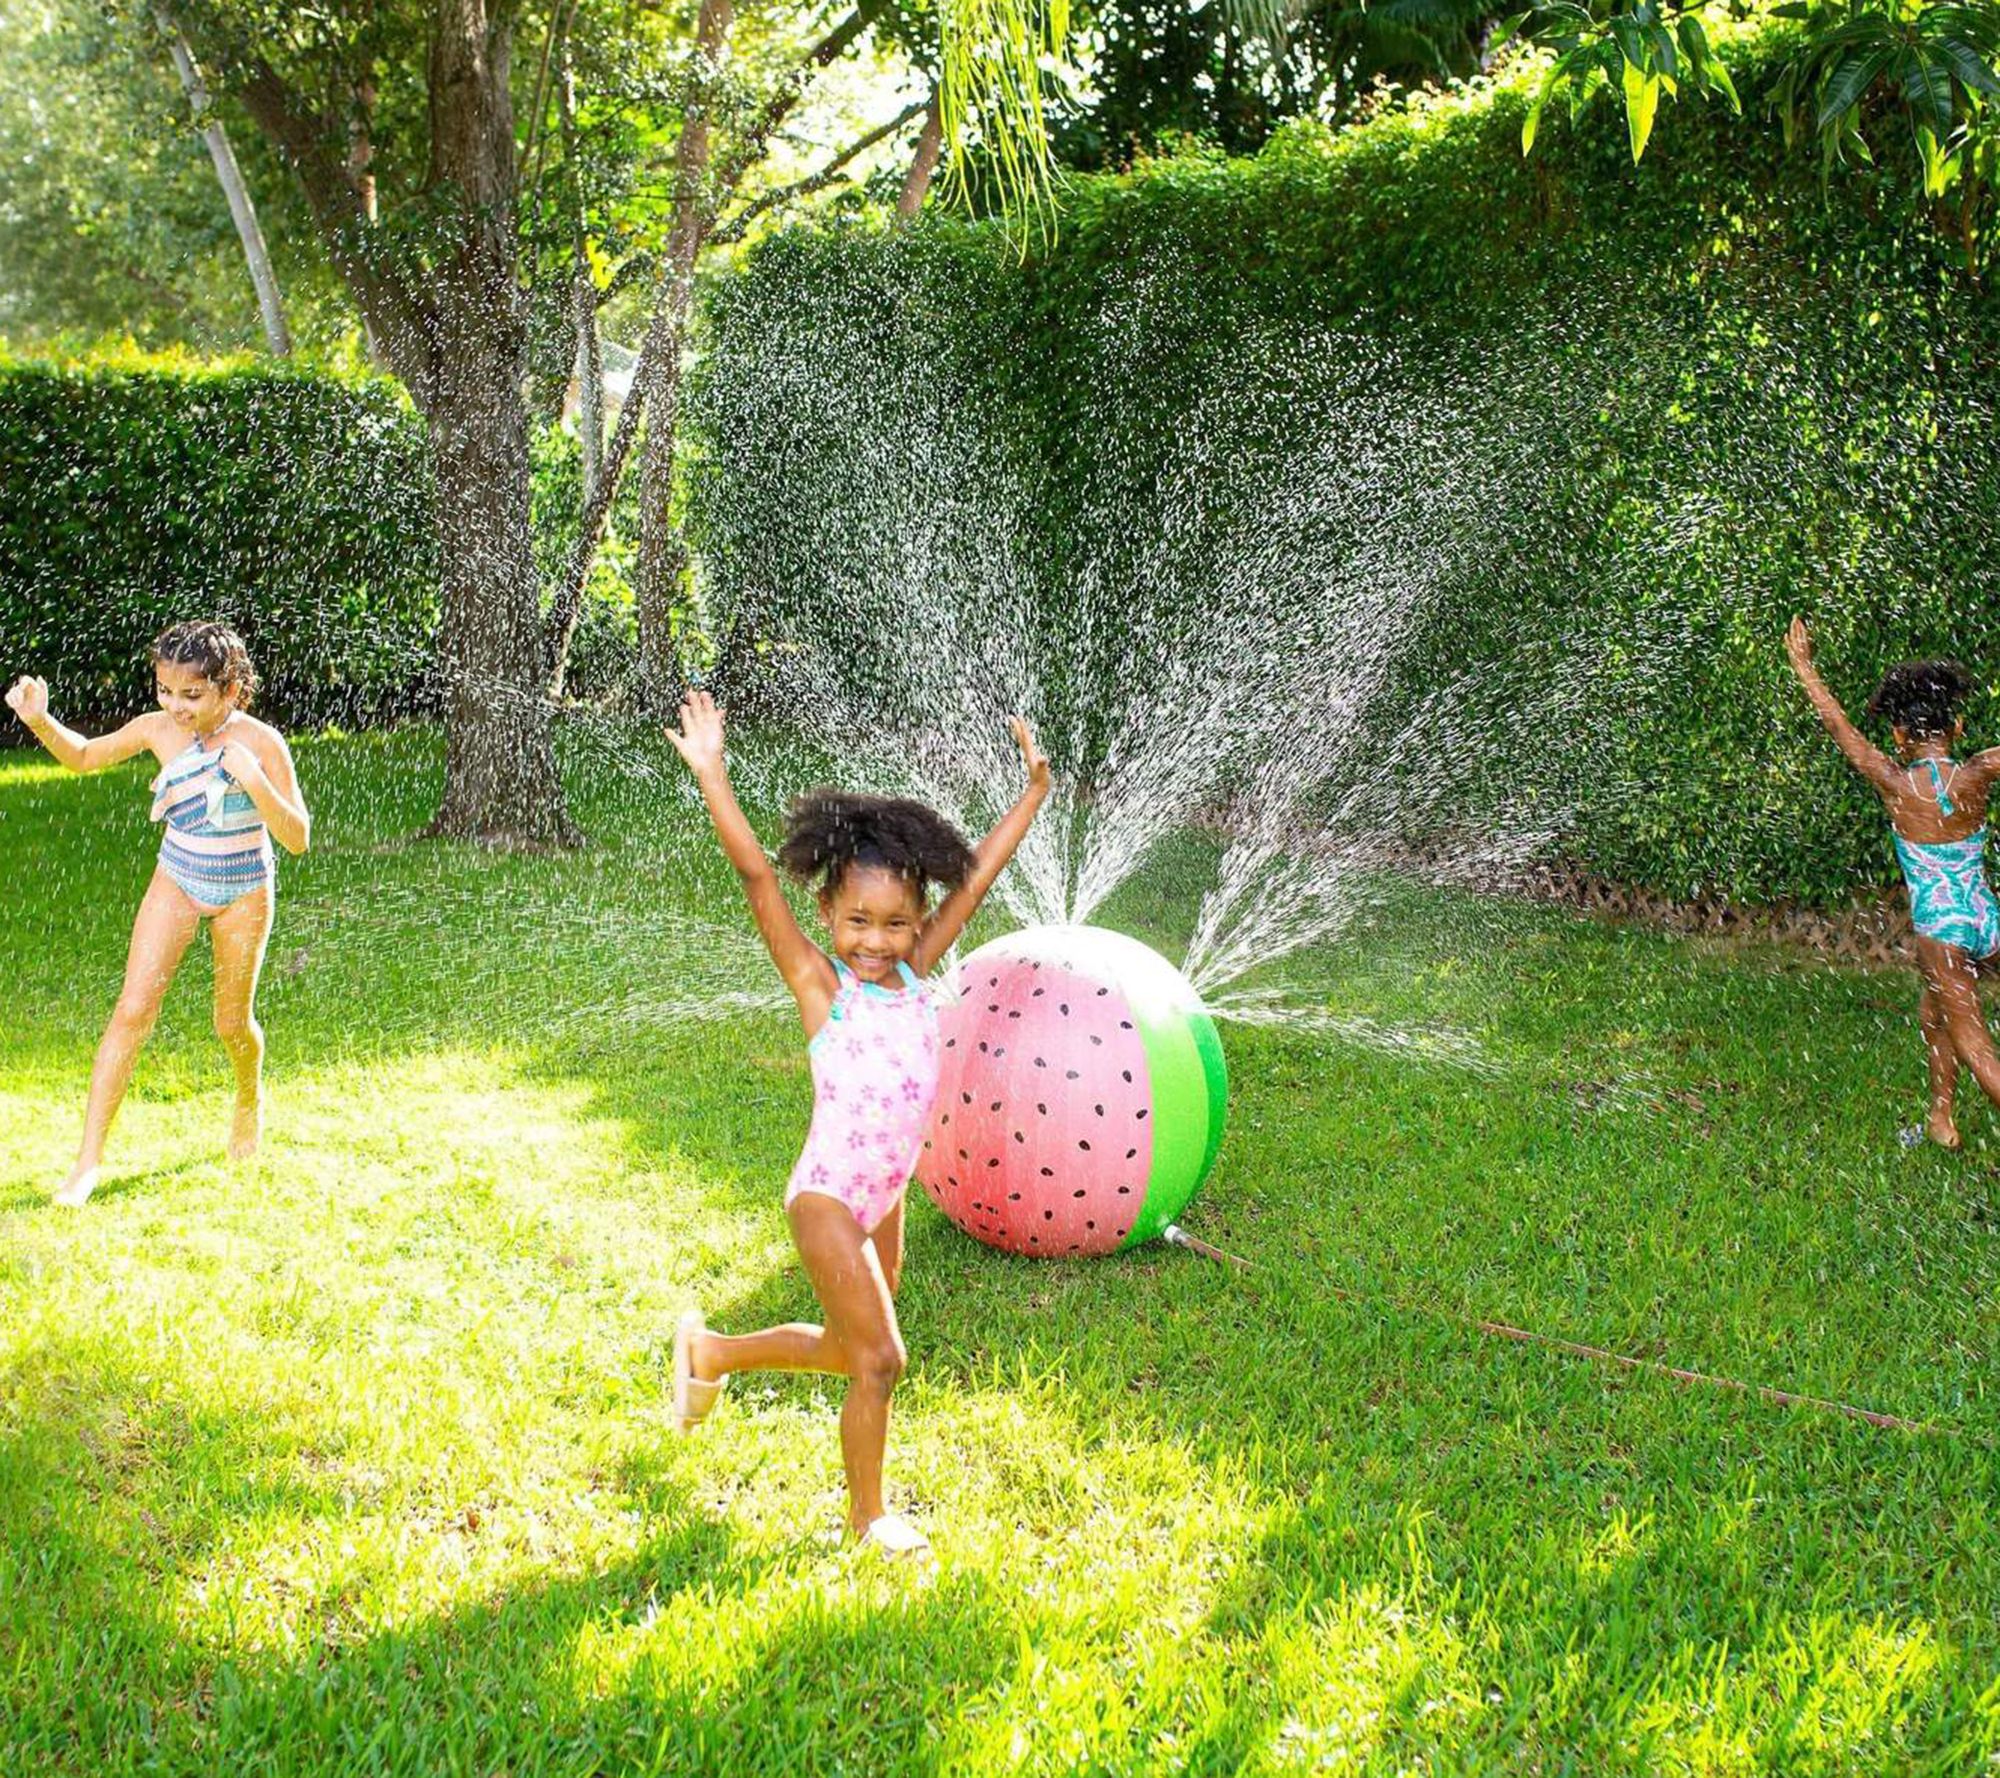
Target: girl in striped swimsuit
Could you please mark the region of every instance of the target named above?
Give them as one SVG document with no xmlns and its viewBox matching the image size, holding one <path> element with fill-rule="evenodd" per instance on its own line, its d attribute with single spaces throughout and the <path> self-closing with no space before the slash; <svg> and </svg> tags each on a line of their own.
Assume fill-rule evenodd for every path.
<svg viewBox="0 0 2000 1778">
<path fill-rule="evenodd" d="M 1049 788 L 1049 768 L 1024 723 L 1013 720 L 1028 780 L 1020 797 L 975 850 L 941 814 L 913 801 L 822 790 L 797 799 L 789 814 L 777 864 L 815 890 L 831 953 L 806 936 L 783 893 L 776 870 L 736 802 L 724 761 L 722 714 L 704 691 L 686 700 L 673 741 L 694 772 L 725 853 L 739 874 L 760 932 L 801 1013 L 816 1092 L 811 1127 L 784 1197 L 792 1237 L 824 1314 L 825 1325 L 792 1324 L 729 1337 L 709 1331 L 696 1310 L 683 1316 L 675 1339 L 675 1413 L 683 1431 L 705 1416 L 730 1373 L 763 1370 L 819 1371 L 849 1379 L 840 1424 L 851 1530 L 861 1542 L 894 1555 L 922 1554 L 929 1546 L 921 1533 L 884 1507 L 882 1476 L 890 1397 L 905 1362 L 894 1299 L 901 1272 L 903 1199 L 937 1089 L 940 1062 L 937 1008 L 930 975 L 1021 843 Z M 932 884 L 946 891 L 934 907 L 927 898 Z"/>
<path fill-rule="evenodd" d="M 1897 758 L 1885 754 L 1860 733 L 1816 671 L 1809 629 L 1796 617 L 1786 638 L 1790 661 L 1821 720 L 1844 755 L 1883 799 L 1909 898 L 1922 986 L 1919 1013 L 1928 1058 L 1930 1105 L 1926 1127 L 1904 1133 L 1907 1142 L 1929 1139 L 1948 1150 L 1961 1147 L 1952 1101 L 1961 1065 L 2000 1107 L 2000 1059 L 1985 1023 L 1977 987 L 1978 975 L 2000 955 L 2000 910 L 1985 869 L 1988 797 L 2000 773 L 2000 748 L 1986 749 L 1959 761 L 1951 755 L 1964 730 L 1960 708 L 1977 683 L 1968 668 L 1949 660 L 1910 661 L 1889 669 L 1867 710 L 1890 727 Z"/>
<path fill-rule="evenodd" d="M 7 691 L 6 702 L 59 762 L 75 772 L 94 772 L 149 752 L 159 764 L 151 816 L 164 825 L 159 861 L 135 918 L 123 987 L 95 1057 L 79 1154 L 55 1197 L 63 1204 L 82 1205 L 98 1182 L 103 1145 L 163 996 L 200 924 L 209 922 L 214 959 L 214 1027 L 234 1063 L 238 1091 L 227 1152 L 233 1160 L 254 1154 L 260 1134 L 263 1039 L 252 1006 L 272 919 L 275 872 L 272 838 L 295 855 L 307 849 L 311 823 L 284 738 L 246 712 L 257 681 L 241 638 L 218 622 L 174 625 L 155 640 L 152 653 L 159 710 L 139 716 L 108 735 L 87 739 L 50 717 L 46 682 L 24 676 Z"/>
</svg>

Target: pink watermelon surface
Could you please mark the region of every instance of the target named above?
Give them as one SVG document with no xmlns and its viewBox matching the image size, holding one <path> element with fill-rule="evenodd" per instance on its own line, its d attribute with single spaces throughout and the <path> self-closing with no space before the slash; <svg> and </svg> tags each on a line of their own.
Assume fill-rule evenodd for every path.
<svg viewBox="0 0 2000 1778">
<path fill-rule="evenodd" d="M 932 1126 L 917 1177 L 937 1205 L 966 1232 L 991 1245 L 1040 1258 L 1103 1254 L 1152 1236 L 1200 1185 L 1220 1135 L 1222 1072 L 1211 1023 L 1179 973 L 1134 939 L 1090 928 L 1045 928 L 1010 934 L 965 958 L 953 980 L 960 999 L 944 1010 L 942 1072 Z M 1205 1027 L 1214 1065 L 1205 1071 L 1191 1027 Z"/>
</svg>

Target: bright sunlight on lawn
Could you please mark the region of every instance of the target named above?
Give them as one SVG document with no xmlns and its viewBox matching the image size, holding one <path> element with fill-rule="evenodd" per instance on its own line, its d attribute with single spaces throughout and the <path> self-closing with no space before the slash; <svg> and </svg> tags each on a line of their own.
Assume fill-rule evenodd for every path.
<svg viewBox="0 0 2000 1778">
<path fill-rule="evenodd" d="M 52 1208 L 149 854 L 139 771 L 79 780 L 30 763 L 0 765 L 0 968 L 11 1013 L 0 1049 L 0 1771 L 515 1772 L 1970 1771 L 2000 1756 L 2000 1556 L 1991 1393 L 2000 1129 L 1970 1109 L 1966 1158 L 1902 1151 L 1894 1133 L 1923 1103 L 1911 985 L 1627 934 L 1514 905 L 1391 893 L 1359 941 L 1305 963 L 1312 990 L 1343 1016 L 1475 1039 L 1480 1066 L 1279 1031 L 1229 1029 L 1232 1117 L 1217 1173 L 1186 1221 L 1251 1271 L 1164 1248 L 1063 1268 L 977 1248 L 915 1196 L 890 1481 L 939 1549 L 928 1579 L 844 1547 L 831 1383 L 750 1378 L 691 1440 L 671 1432 L 665 1358 L 674 1315 L 693 1300 L 732 1326 L 811 1315 L 778 1205 L 811 1098 L 794 1018 L 725 1000 L 768 985 L 738 902 L 664 745 L 647 770 L 597 777 L 575 799 L 598 844 L 572 857 L 499 856 L 415 839 L 437 798 L 438 748 L 408 734 L 299 747 L 322 841 L 285 870 L 265 990 L 273 1113 L 261 1159 L 232 1175 L 220 1160 L 229 1099 L 199 963 L 176 984 L 87 1210 Z M 1908 1416 L 1936 1430 L 1902 1433 L 1484 1338 L 1450 1317 L 1475 1316 Z M 1186 907 L 1124 906 L 1111 924 L 1184 937 Z"/>
</svg>

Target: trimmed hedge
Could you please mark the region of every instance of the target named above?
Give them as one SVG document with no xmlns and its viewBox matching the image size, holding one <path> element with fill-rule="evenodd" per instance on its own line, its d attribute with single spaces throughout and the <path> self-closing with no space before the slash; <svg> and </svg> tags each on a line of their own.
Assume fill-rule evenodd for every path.
<svg viewBox="0 0 2000 1778">
<path fill-rule="evenodd" d="M 53 706 L 64 719 L 99 724 L 149 704 L 146 646 L 165 624 L 190 616 L 220 617 L 241 629 L 265 682 L 259 705 L 283 722 L 357 724 L 408 706 L 426 671 L 438 611 L 429 450 L 421 424 L 391 385 L 260 368 L 178 370 L 81 368 L 0 359 L 0 673 L 36 672 L 50 680 Z"/>
<path fill-rule="evenodd" d="M 1093 769 L 1091 710 L 1129 696 L 1131 628 L 1229 648 L 1202 563 L 1249 559 L 1308 475 L 1381 492 L 1378 518 L 1328 505 L 1323 523 L 1347 529 L 1287 559 L 1313 565 L 1406 550 L 1424 590 L 1407 608 L 1384 706 L 1454 683 L 1453 757 L 1437 762 L 1473 810 L 1529 787 L 1564 814 L 1569 855 L 1606 876 L 1672 894 L 1831 903 L 1895 876 L 1879 810 L 1819 733 L 1782 662 L 1781 628 L 1794 608 L 1814 617 L 1829 677 L 1857 708 L 1888 661 L 1923 652 L 1961 654 L 1990 678 L 1970 721 L 1975 740 L 1999 740 L 2000 426 L 1992 412 L 2000 307 L 1964 274 L 1962 247 L 1925 208 L 1899 143 L 1822 194 L 1811 155 L 1787 153 L 1759 105 L 1788 39 L 1768 32 L 1729 52 L 1750 117 L 1678 106 L 1636 170 L 1602 102 L 1522 160 L 1518 135 L 1531 77 L 1383 116 L 1342 134 L 1292 126 L 1251 161 L 1193 155 L 1078 184 L 1055 241 L 1020 256 L 991 231 L 946 220 L 904 234 L 849 227 L 776 236 L 711 300 L 711 351 L 689 397 L 700 445 L 692 514 L 716 605 L 749 618 L 774 601 L 841 612 L 890 537 L 952 537 L 1002 522 L 1039 598 L 1055 731 L 1082 737 L 1071 770 Z M 1076 612 L 1075 586 L 1116 589 L 1120 620 L 1109 642 Z M 1531 722 L 1521 711 L 1558 680 L 1570 689 Z M 977 511 L 981 476 L 1001 519 Z"/>
</svg>

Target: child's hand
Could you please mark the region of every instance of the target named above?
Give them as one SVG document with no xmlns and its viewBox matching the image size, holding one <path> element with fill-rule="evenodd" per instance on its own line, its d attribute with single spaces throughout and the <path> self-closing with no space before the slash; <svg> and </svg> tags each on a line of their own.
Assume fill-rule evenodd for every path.
<svg viewBox="0 0 2000 1778">
<path fill-rule="evenodd" d="M 1045 790 L 1049 787 L 1051 774 L 1048 761 L 1039 748 L 1025 719 L 1019 716 L 1009 718 L 1011 729 L 1022 753 L 1025 771 L 1031 788 Z"/>
<path fill-rule="evenodd" d="M 264 775 L 261 760 L 246 744 L 231 741 L 224 744 L 219 756 L 220 767 L 230 779 L 247 789 L 251 783 Z"/>
<path fill-rule="evenodd" d="M 677 732 L 669 726 L 667 736 L 697 776 L 722 768 L 724 753 L 724 732 L 723 713 L 708 692 L 696 689 L 688 694 L 680 709 L 681 730 Z"/>
<path fill-rule="evenodd" d="M 1785 640 L 1788 656 L 1795 668 L 1803 669 L 1812 665 L 1812 635 L 1803 617 L 1795 616 L 1788 629 Z"/>
<path fill-rule="evenodd" d="M 5 702 L 25 724 L 31 725 L 48 713 L 48 689 L 45 680 L 24 675 L 12 685 L 5 695 Z"/>
</svg>

